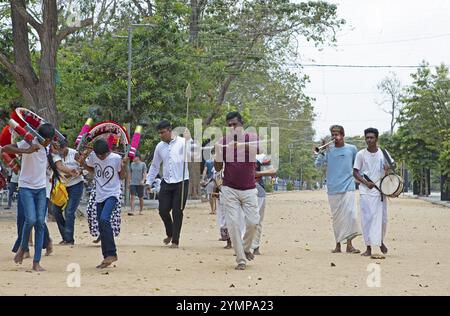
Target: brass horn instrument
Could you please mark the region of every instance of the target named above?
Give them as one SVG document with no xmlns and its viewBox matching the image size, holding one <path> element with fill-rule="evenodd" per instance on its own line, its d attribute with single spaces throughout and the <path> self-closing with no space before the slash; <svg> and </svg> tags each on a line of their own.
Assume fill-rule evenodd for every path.
<svg viewBox="0 0 450 316">
<path fill-rule="evenodd" d="M 314 149 L 315 154 L 321 154 L 327 151 L 330 145 L 334 144 L 336 140 L 333 137 L 329 142 L 322 145 L 318 147 L 315 147 L 315 151 Z"/>
</svg>

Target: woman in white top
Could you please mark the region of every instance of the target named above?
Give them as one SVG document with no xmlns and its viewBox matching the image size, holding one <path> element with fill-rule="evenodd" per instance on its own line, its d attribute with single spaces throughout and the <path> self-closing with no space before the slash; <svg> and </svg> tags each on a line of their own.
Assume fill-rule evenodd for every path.
<svg viewBox="0 0 450 316">
<path fill-rule="evenodd" d="M 66 186 L 68 194 L 68 200 L 64 210 L 60 207 L 55 205 L 52 206 L 53 212 L 62 238 L 61 245 L 74 245 L 74 235 L 75 215 L 76 211 L 79 206 L 83 194 L 84 180 L 80 170 L 80 165 L 76 158 L 78 158 L 78 154 L 76 150 L 68 147 L 67 139 L 59 144 L 59 147 L 53 156 L 57 169 L 61 172 L 68 175 L 63 182 Z"/>
</svg>

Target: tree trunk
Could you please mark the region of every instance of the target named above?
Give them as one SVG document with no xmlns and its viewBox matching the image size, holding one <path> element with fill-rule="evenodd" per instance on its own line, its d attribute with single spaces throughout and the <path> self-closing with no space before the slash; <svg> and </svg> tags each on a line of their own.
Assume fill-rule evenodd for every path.
<svg viewBox="0 0 450 316">
<path fill-rule="evenodd" d="M 46 0 L 48 1 L 44 1 L 44 7 L 43 9 L 44 15 L 43 19 L 44 31 L 41 37 L 41 43 L 40 74 L 39 83 L 34 95 L 35 99 L 35 105 L 40 115 L 57 127 L 58 125 L 58 121 L 56 103 L 56 83 L 57 61 L 57 51 L 58 47 L 57 30 L 58 26 L 56 1 Z"/>
<path fill-rule="evenodd" d="M 189 197 L 192 199 L 199 199 L 200 197 L 200 177 L 201 173 L 200 166 L 201 162 L 192 162 L 188 164 L 189 174 Z"/>
<path fill-rule="evenodd" d="M 11 18 L 13 33 L 13 40 L 14 62 L 9 61 L 5 54 L 0 52 L 0 62 L 11 74 L 26 103 L 25 106 L 29 108 L 57 127 L 58 125 L 58 118 L 56 104 L 56 89 L 57 51 L 61 41 L 71 34 L 87 26 L 92 25 L 94 19 L 88 19 L 81 21 L 79 26 L 67 27 L 58 32 L 58 12 L 56 0 L 42 0 L 42 23 L 39 23 L 27 10 L 25 0 L 10 0 Z M 29 27 L 33 27 L 39 37 L 41 50 L 40 55 L 40 59 L 38 64 L 39 74 L 36 74 L 32 61 L 29 42 Z"/>
<path fill-rule="evenodd" d="M 198 38 L 199 30 L 200 17 L 206 5 L 207 1 L 208 0 L 192 0 L 190 1 L 191 5 L 190 25 L 189 32 L 189 43 L 195 47 L 199 46 Z"/>
</svg>

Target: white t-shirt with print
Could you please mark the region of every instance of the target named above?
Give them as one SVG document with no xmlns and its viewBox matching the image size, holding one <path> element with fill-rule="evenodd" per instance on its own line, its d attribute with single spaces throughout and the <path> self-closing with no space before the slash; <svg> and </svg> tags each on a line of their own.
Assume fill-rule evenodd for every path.
<svg viewBox="0 0 450 316">
<path fill-rule="evenodd" d="M 358 152 L 355 159 L 354 168 L 360 171 L 361 175 L 366 175 L 379 187 L 382 178 L 385 174 L 385 165 L 389 165 L 385 158 L 381 149 L 379 149 L 374 153 L 369 152 L 366 148 Z M 370 189 L 365 185 L 362 182 L 359 188 L 361 194 L 379 196 L 380 192 L 375 188 Z M 394 160 L 389 156 L 392 162 Z"/>
<path fill-rule="evenodd" d="M 80 165 L 75 159 L 75 157 L 77 153 L 77 151 L 71 148 L 68 148 L 68 152 L 65 158 L 58 154 L 54 154 L 53 157 L 55 163 L 59 161 L 66 167 L 72 169 L 80 169 Z M 70 178 L 70 180 L 66 183 L 66 186 L 69 187 L 77 184 L 83 181 L 83 177 L 80 173 L 80 175 L 74 178 Z M 70 175 L 66 176 L 70 177 Z"/>
<path fill-rule="evenodd" d="M 38 151 L 31 154 L 23 154 L 21 162 L 21 170 L 18 183 L 20 188 L 39 189 L 46 188 L 47 179 L 46 174 L 48 163 L 46 149 L 39 143 L 37 139 L 34 139 L 32 143 L 37 144 L 41 147 Z M 24 140 L 17 143 L 17 147 L 21 149 L 26 149 L 31 146 Z"/>
<path fill-rule="evenodd" d="M 119 176 L 119 172 L 121 171 L 121 167 L 122 159 L 120 155 L 114 153 L 110 153 L 103 161 L 99 159 L 93 151 L 89 156 L 86 161 L 87 166 L 94 168 L 94 178 L 96 182 L 96 202 L 100 203 L 104 201 L 110 197 L 115 197 L 119 199 L 121 191 L 121 184 Z"/>
</svg>

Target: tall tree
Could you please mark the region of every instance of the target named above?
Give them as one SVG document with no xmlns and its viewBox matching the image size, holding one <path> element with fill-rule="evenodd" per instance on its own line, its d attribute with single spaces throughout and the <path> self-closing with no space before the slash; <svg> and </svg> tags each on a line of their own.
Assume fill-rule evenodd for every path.
<svg viewBox="0 0 450 316">
<path fill-rule="evenodd" d="M 380 102 L 380 106 L 386 103 L 390 104 L 389 105 L 388 109 L 383 108 L 383 111 L 387 113 L 391 116 L 390 129 L 390 135 L 393 135 L 394 130 L 400 110 L 401 84 L 395 73 L 392 72 L 382 80 L 377 86 L 378 90 L 385 96 L 384 100 Z"/>
<path fill-rule="evenodd" d="M 79 25 L 71 26 L 59 27 L 58 22 L 58 9 L 56 0 L 43 0 L 39 5 L 41 8 L 40 20 L 27 9 L 27 1 L 23 0 L 11 0 L 10 5 L 11 21 L 13 37 L 13 60 L 11 60 L 5 52 L 0 52 L 0 63 L 11 75 L 18 89 L 29 106 L 42 116 L 43 116 L 53 123 L 58 124 L 56 105 L 57 51 L 62 41 L 75 32 L 84 27 L 92 24 L 92 18 L 80 21 Z M 30 47 L 29 32 L 32 27 L 32 32 L 36 33 L 39 40 L 40 48 L 40 52 L 38 60 L 34 66 Z"/>
</svg>

